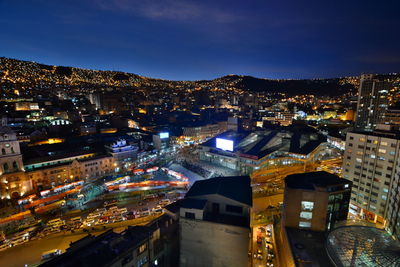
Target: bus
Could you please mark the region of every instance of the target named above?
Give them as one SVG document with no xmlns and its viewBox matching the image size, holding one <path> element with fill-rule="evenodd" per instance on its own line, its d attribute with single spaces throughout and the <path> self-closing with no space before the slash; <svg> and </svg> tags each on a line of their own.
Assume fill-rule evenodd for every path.
<svg viewBox="0 0 400 267">
<path fill-rule="evenodd" d="M 82 218 L 78 216 L 78 217 L 71 218 L 69 221 L 69 224 L 73 226 L 80 226 L 82 223 Z"/>
<path fill-rule="evenodd" d="M 58 219 L 54 219 L 47 222 L 47 226 L 52 227 L 59 227 L 65 225 L 65 221 L 60 219 L 61 218 L 56 218 Z"/>
<path fill-rule="evenodd" d="M 52 249 L 54 250 L 50 250 L 43 253 L 41 257 L 42 257 L 42 260 L 47 260 L 55 257 L 63 253 L 62 252 L 60 249 Z"/>
</svg>

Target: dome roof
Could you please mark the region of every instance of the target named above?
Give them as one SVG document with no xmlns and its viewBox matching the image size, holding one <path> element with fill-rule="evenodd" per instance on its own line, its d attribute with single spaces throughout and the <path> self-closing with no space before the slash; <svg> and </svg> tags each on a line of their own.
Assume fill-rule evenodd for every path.
<svg viewBox="0 0 400 267">
<path fill-rule="evenodd" d="M 362 267 L 376 266 L 385 267 L 400 266 L 400 242 L 393 239 L 386 231 L 372 227 L 353 225 L 351 226 L 344 226 L 336 228 L 328 235 L 326 247 L 329 256 L 336 266 L 364 266 Z"/>
</svg>

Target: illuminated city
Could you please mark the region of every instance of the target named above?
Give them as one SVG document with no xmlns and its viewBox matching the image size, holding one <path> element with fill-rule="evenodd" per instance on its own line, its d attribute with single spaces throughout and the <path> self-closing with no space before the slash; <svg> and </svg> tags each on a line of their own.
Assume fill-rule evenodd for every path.
<svg viewBox="0 0 400 267">
<path fill-rule="evenodd" d="M 308 2 L 167 0 L 163 1 L 111 0 L 51 1 L 0 1 L 0 228 L 0 266 L 11 267 L 55 266 L 60 267 L 122 266 L 147 267 L 242 267 L 400 267 L 400 70 L 399 3 L 362 1 L 322 3 L 315 0 Z"/>
</svg>

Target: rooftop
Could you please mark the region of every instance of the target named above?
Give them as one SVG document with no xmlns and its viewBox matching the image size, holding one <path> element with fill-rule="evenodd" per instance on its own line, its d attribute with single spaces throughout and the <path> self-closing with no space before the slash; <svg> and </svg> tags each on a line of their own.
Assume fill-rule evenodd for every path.
<svg viewBox="0 0 400 267">
<path fill-rule="evenodd" d="M 355 130 L 350 132 L 352 133 L 366 135 L 371 136 L 382 137 L 392 139 L 400 139 L 400 135 L 399 126 L 394 125 L 390 124 L 378 124 L 376 129 L 373 132 L 369 131 Z"/>
<path fill-rule="evenodd" d="M 180 199 L 164 207 L 164 209 L 166 209 L 172 213 L 178 213 L 180 209 L 181 205 L 181 203 L 182 203 L 184 199 Z"/>
<path fill-rule="evenodd" d="M 147 239 L 150 235 L 150 228 L 143 226 L 130 227 L 119 235 L 111 230 L 95 237 L 83 239 L 78 242 L 72 243 L 65 253 L 51 260 L 40 265 L 42 266 L 52 266 L 71 267 L 80 266 L 84 267 L 89 266 L 109 266 L 121 255 L 139 245 Z"/>
<path fill-rule="evenodd" d="M 207 200 L 199 199 L 194 199 L 186 198 L 182 201 L 181 206 L 182 208 L 197 209 L 204 209 L 205 206 L 207 202 Z"/>
<path fill-rule="evenodd" d="M 286 186 L 293 188 L 300 189 L 313 190 L 317 187 L 327 187 L 337 185 L 347 184 L 351 184 L 351 181 L 347 180 L 348 179 L 341 178 L 336 175 L 323 171 L 313 172 L 303 173 L 288 175 L 285 179 Z"/>
<path fill-rule="evenodd" d="M 186 198 L 216 194 L 229 198 L 249 206 L 252 206 L 252 191 L 250 183 L 250 176 L 234 176 L 232 177 L 219 177 L 196 181 L 187 193 L 185 197 Z"/>
<path fill-rule="evenodd" d="M 372 227 L 355 225 L 350 226 L 345 226 L 334 229 L 328 236 L 326 243 L 326 247 L 331 260 L 338 266 L 361 266 L 366 267 L 379 266 L 383 267 L 396 266 L 400 266 L 400 242 L 392 239 L 390 235 L 386 231 Z"/>
<path fill-rule="evenodd" d="M 315 130 L 308 127 L 300 126 L 286 127 L 274 126 L 270 126 L 263 130 L 251 132 L 241 131 L 242 132 L 228 131 L 218 135 L 202 144 L 202 145 L 216 149 L 217 153 L 216 142 L 216 138 L 220 138 L 232 140 L 234 144 L 233 152 L 237 152 L 259 158 L 262 158 L 273 152 L 278 151 L 301 154 L 308 154 L 318 147 L 321 143 L 326 141 L 326 136 L 317 133 Z"/>
<path fill-rule="evenodd" d="M 285 228 L 288 238 L 293 257 L 295 262 L 296 266 L 309 267 L 333 267 L 336 266 L 332 264 L 326 251 L 323 247 L 326 240 L 325 233 L 299 229 L 291 228 Z"/>
</svg>

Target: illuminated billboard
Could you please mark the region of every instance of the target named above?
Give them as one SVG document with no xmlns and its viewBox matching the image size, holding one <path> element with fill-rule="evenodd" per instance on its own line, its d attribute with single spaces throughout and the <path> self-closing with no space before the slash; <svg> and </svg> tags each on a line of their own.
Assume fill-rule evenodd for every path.
<svg viewBox="0 0 400 267">
<path fill-rule="evenodd" d="M 162 139 L 169 138 L 169 133 L 167 132 L 161 132 L 159 135 L 161 140 Z"/>
<path fill-rule="evenodd" d="M 233 141 L 231 140 L 219 138 L 216 138 L 216 147 L 223 150 L 229 151 L 233 151 Z"/>
</svg>

